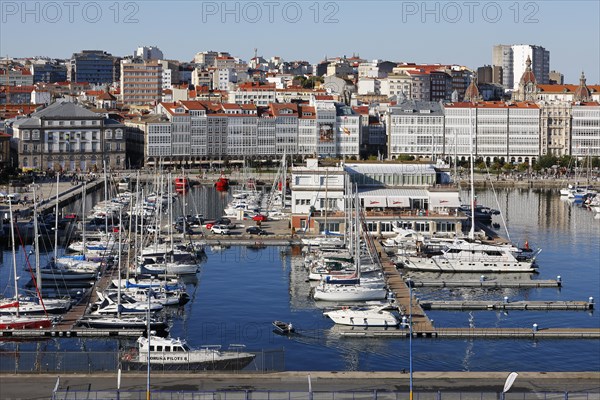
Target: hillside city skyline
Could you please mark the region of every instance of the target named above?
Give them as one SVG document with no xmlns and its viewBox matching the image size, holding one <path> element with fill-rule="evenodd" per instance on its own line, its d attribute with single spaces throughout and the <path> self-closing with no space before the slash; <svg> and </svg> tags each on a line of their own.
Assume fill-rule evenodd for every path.
<svg viewBox="0 0 600 400">
<path fill-rule="evenodd" d="M 279 56 L 286 60 L 303 59 L 314 64 L 329 56 L 358 55 L 367 60 L 377 59 L 425 64 L 459 64 L 473 69 L 492 63 L 492 46 L 499 44 L 536 44 L 544 47 L 551 52 L 550 69 L 564 73 L 565 82 L 576 84 L 583 70 L 590 84 L 600 83 L 599 4 L 593 1 L 562 2 L 558 1 L 516 3 L 494 2 L 381 2 L 368 3 L 373 16 L 365 19 L 365 3 L 359 1 L 345 2 L 272 2 L 268 3 L 242 2 L 201 2 L 173 1 L 166 7 L 159 1 L 140 2 L 79 2 L 71 9 L 59 3 L 3 2 L 1 7 L 0 52 L 1 57 L 31 57 L 37 55 L 64 59 L 83 49 L 101 49 L 116 55 L 128 55 L 138 45 L 153 45 L 162 49 L 167 59 L 190 61 L 196 52 L 208 50 L 226 51 L 247 61 L 253 56 L 255 47 L 263 57 Z M 174 26 L 187 27 L 180 32 L 168 24 L 174 21 Z M 17 30 L 19 41 L 9 40 Z M 577 36 L 569 35 L 564 32 L 577 32 Z M 40 36 L 53 39 L 41 41 Z"/>
</svg>

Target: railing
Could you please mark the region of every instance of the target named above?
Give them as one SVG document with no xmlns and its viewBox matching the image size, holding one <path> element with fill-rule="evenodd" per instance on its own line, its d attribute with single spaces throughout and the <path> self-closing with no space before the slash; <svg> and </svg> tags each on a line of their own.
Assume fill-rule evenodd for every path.
<svg viewBox="0 0 600 400">
<path fill-rule="evenodd" d="M 259 391 L 247 390 L 245 391 L 151 391 L 151 399 L 156 400 L 405 400 L 409 398 L 409 392 L 370 391 L 356 392 L 334 391 L 330 392 L 320 391 L 305 392 L 283 391 Z M 413 393 L 414 400 L 496 400 L 500 399 L 507 400 L 600 400 L 600 394 L 596 392 L 513 392 L 506 393 L 491 392 L 417 392 Z M 60 389 L 52 394 L 52 400 L 79 400 L 83 399 L 104 400 L 122 399 L 133 400 L 147 400 L 147 392 L 142 390 L 134 391 L 118 390 L 108 391 L 72 391 Z"/>
<path fill-rule="evenodd" d="M 0 373 L 28 374 L 35 373 L 45 374 L 76 373 L 115 372 L 120 366 L 120 352 L 91 352 L 87 351 L 77 352 L 37 352 L 15 351 L 3 351 L 0 355 Z M 248 366 L 244 368 L 242 372 L 253 372 L 262 373 L 278 371 L 283 371 L 285 367 L 284 349 L 267 349 L 252 353 L 256 356 Z M 173 371 L 160 365 L 153 365 L 152 370 L 155 374 L 172 373 Z M 177 368 L 177 372 L 194 372 L 189 366 L 183 365 Z M 205 367 L 206 369 L 218 371 L 218 368 Z M 123 366 L 123 372 L 126 373 L 127 368 Z"/>
</svg>

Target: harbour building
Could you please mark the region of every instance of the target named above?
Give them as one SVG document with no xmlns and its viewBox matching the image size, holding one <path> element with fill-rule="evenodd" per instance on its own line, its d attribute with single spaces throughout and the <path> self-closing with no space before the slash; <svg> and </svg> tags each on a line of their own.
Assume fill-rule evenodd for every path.
<svg viewBox="0 0 600 400">
<path fill-rule="evenodd" d="M 104 161 L 109 169 L 124 169 L 126 163 L 125 126 L 112 119 L 106 118 L 104 114 L 95 113 L 77 104 L 68 102 L 57 102 L 41 110 L 35 112 L 27 118 L 19 119 L 13 124 L 13 138 L 10 145 L 18 152 L 19 165 L 24 171 L 31 170 L 45 171 L 49 169 L 59 171 L 81 172 L 86 171 L 102 170 Z"/>
<path fill-rule="evenodd" d="M 375 236 L 394 236 L 394 228 L 407 228 L 438 235 L 452 237 L 461 232 L 465 215 L 458 210 L 461 205 L 458 190 L 443 184 L 449 180 L 444 172 L 439 172 L 430 164 L 344 163 L 328 166 L 319 165 L 319 159 L 307 159 L 304 166 L 293 167 L 291 180 L 292 198 L 292 225 L 296 230 L 314 232 L 329 232 L 343 234 L 346 228 L 345 215 L 345 198 L 357 185 L 360 202 L 365 211 L 365 221 L 368 231 Z"/>
</svg>

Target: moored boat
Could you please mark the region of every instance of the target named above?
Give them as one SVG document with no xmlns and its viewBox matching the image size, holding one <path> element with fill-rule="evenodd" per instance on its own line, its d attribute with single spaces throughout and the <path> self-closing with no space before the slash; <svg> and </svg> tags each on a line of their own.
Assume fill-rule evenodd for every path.
<svg viewBox="0 0 600 400">
<path fill-rule="evenodd" d="M 236 346 L 233 350 L 221 351 L 219 346 L 209 346 L 198 349 L 193 349 L 189 347 L 185 340 L 172 338 L 163 338 L 151 335 L 149 338 L 141 337 L 137 340 L 137 348 L 125 353 L 121 358 L 124 368 L 134 370 L 145 370 L 149 364 L 152 369 L 159 370 L 184 370 L 188 371 L 209 370 L 239 370 L 244 368 L 254 360 L 255 354 L 243 351 L 243 346 Z"/>
</svg>

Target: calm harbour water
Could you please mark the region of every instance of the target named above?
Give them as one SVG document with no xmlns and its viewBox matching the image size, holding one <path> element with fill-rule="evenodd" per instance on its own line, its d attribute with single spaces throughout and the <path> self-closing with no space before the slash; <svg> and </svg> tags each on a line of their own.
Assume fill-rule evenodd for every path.
<svg viewBox="0 0 600 400">
<path fill-rule="evenodd" d="M 187 285 L 192 300 L 182 308 L 169 311 L 173 321 L 171 336 L 186 338 L 191 345 L 243 343 L 250 351 L 285 347 L 286 370 L 351 370 L 376 371 L 409 370 L 409 341 L 405 339 L 368 339 L 340 337 L 310 297 L 309 285 L 298 249 L 271 247 L 259 250 L 238 246 L 225 249 L 207 248 L 207 258 L 196 278 Z M 512 289 L 492 290 L 458 289 L 416 289 L 417 296 L 424 299 L 501 299 L 506 295 L 512 300 L 586 300 L 590 297 L 600 301 L 600 220 L 596 219 L 593 212 L 561 200 L 557 191 L 511 189 L 507 190 L 477 192 L 478 203 L 502 210 L 513 241 L 544 248 L 538 259 L 540 268 L 534 279 L 555 279 L 560 274 L 564 283 L 562 289 Z M 559 371 L 600 370 L 600 344 L 598 340 L 507 340 L 415 339 L 413 343 L 414 371 L 456 370 L 489 371 Z M 437 327 L 531 327 L 535 322 L 541 327 L 600 327 L 600 313 L 596 312 L 496 312 L 492 311 L 468 312 L 427 312 Z M 47 340 L 39 344 L 28 342 L 19 345 L 21 350 L 73 350 L 82 349 L 115 350 L 122 344 L 112 340 L 90 339 Z M 209 218 L 219 215 L 228 197 L 209 188 L 194 188 L 188 196 L 188 213 L 202 213 Z M 287 338 L 272 333 L 271 322 L 276 319 L 292 321 L 299 331 L 299 335 Z M 11 253 L 5 249 L 0 267 L 0 286 L 5 288 L 12 269 Z M 24 253 L 18 251 L 18 271 L 23 271 Z M 102 196 L 100 191 L 88 198 L 88 210 L 94 196 Z M 514 275 L 509 279 L 529 279 L 522 275 Z M 15 344 L 4 343 L 5 350 Z M 493 222 L 503 223 L 498 215 Z M 71 209 L 81 209 L 77 202 Z M 10 287 L 4 294 L 11 295 Z"/>
</svg>

